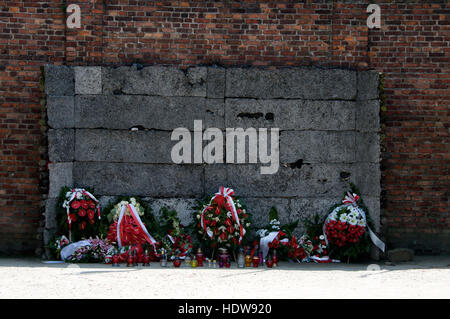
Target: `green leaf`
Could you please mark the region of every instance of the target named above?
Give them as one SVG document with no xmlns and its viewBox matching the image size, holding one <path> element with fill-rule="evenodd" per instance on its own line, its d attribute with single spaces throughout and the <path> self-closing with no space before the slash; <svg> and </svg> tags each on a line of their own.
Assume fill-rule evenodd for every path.
<svg viewBox="0 0 450 319">
<path fill-rule="evenodd" d="M 271 207 L 269 214 L 269 218 L 270 222 L 272 220 L 279 220 L 278 215 L 278 213 L 275 207 Z"/>
</svg>

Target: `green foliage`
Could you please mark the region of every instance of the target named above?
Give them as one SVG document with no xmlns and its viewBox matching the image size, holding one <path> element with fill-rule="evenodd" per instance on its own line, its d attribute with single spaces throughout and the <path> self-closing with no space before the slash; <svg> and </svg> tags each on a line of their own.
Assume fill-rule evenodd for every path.
<svg viewBox="0 0 450 319">
<path fill-rule="evenodd" d="M 316 212 L 311 219 L 306 218 L 302 220 L 302 224 L 304 225 L 306 232 L 306 233 L 310 238 L 314 238 L 319 236 L 323 234 L 323 230 L 324 218 L 320 217 L 319 213 L 318 215 Z"/>
<path fill-rule="evenodd" d="M 179 236 L 181 232 L 180 227 L 181 227 L 181 223 L 176 210 L 170 210 L 166 207 L 162 207 L 159 212 L 159 229 L 158 233 L 159 237 L 163 237 L 169 233 L 169 231 L 173 231 L 173 236 Z"/>
<path fill-rule="evenodd" d="M 279 220 L 278 215 L 278 213 L 275 207 L 271 207 L 269 214 L 269 220 Z"/>
</svg>

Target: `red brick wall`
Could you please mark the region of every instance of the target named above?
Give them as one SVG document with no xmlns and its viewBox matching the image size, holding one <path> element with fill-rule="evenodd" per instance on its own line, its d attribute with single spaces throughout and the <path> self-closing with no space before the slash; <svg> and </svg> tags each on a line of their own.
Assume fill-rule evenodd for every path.
<svg viewBox="0 0 450 319">
<path fill-rule="evenodd" d="M 39 246 L 39 231 L 42 224 L 41 200 L 45 198 L 47 188 L 45 118 L 41 104 L 40 66 L 49 63 L 75 65 L 116 65 L 136 63 L 177 65 L 181 67 L 202 64 L 273 66 L 293 66 L 312 65 L 324 67 L 373 68 L 385 73 L 386 110 L 383 114 L 383 203 L 382 220 L 384 232 L 392 246 L 409 246 L 419 249 L 444 248 L 443 242 L 450 242 L 450 219 L 448 206 L 449 128 L 449 36 L 450 5 L 443 1 L 426 4 L 415 3 L 381 4 L 382 28 L 369 30 L 366 25 L 366 1 L 347 3 L 343 1 L 235 1 L 143 1 L 121 0 L 31 1 L 0 1 L 0 250 L 30 251 Z M 65 5 L 77 3 L 82 7 L 82 29 L 65 29 Z"/>
</svg>

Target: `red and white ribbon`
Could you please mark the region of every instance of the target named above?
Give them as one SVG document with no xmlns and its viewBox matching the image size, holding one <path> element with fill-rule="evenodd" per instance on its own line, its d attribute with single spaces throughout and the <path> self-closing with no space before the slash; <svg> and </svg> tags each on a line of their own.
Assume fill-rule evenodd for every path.
<svg viewBox="0 0 450 319">
<path fill-rule="evenodd" d="M 360 197 L 356 194 L 355 193 L 351 194 L 350 192 L 347 192 L 347 195 L 344 197 L 343 202 L 344 205 L 351 205 L 355 207 L 357 207 L 357 201 L 358 201 Z"/>
<path fill-rule="evenodd" d="M 269 251 L 269 244 L 273 242 L 278 236 L 280 232 L 281 231 L 275 231 L 270 233 L 266 236 L 261 238 L 260 241 L 260 247 L 262 251 L 264 260 Z M 280 243 L 286 245 L 289 243 L 289 239 L 285 238 L 285 239 L 280 240 Z"/>
<path fill-rule="evenodd" d="M 67 208 L 66 206 L 69 228 L 69 232 L 71 228 L 70 207 L 70 203 L 76 198 L 77 193 L 81 193 L 82 195 L 86 196 L 95 202 L 97 210 L 98 216 L 99 221 L 101 217 L 100 214 L 100 208 L 99 201 L 89 192 L 84 189 L 80 188 L 76 188 L 71 190 L 71 194 L 67 202 Z"/>
<path fill-rule="evenodd" d="M 231 196 L 234 195 L 234 191 L 230 188 L 223 187 L 221 186 L 218 193 L 213 196 L 208 206 L 204 208 L 201 214 L 200 223 L 201 221 L 201 226 L 205 231 L 210 238 L 213 238 L 213 233 L 206 225 L 204 216 L 205 212 L 214 200 L 218 197 L 223 197 L 226 202 L 231 206 L 232 210 L 231 212 L 233 221 L 239 226 L 240 235 L 239 240 L 239 244 L 241 243 L 242 239 L 245 234 L 245 230 L 240 223 L 236 208 L 233 200 Z"/>
<path fill-rule="evenodd" d="M 117 224 L 117 241 L 119 248 L 119 250 L 122 246 L 122 242 L 121 238 L 123 237 L 123 228 L 122 223 L 123 217 L 127 208 L 128 208 L 129 211 L 132 217 L 140 229 L 144 236 L 147 242 L 155 247 L 156 241 L 149 233 L 145 226 L 142 222 L 133 204 L 130 203 L 126 205 L 122 205 L 119 217 Z"/>
<path fill-rule="evenodd" d="M 328 256 L 321 257 L 315 256 L 311 256 L 310 259 L 317 263 L 338 263 L 341 261 L 334 259 L 332 259 Z"/>
</svg>

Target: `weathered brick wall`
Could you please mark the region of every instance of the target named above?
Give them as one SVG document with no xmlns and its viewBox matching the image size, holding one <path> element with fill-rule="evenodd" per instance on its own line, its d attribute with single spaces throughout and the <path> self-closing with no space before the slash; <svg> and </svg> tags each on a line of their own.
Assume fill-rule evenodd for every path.
<svg viewBox="0 0 450 319">
<path fill-rule="evenodd" d="M 0 241 L 0 250 L 30 251 L 39 245 L 35 235 L 43 225 L 41 201 L 47 192 L 45 113 L 40 102 L 45 97 L 40 88 L 40 67 L 46 64 L 87 65 L 119 65 L 137 63 L 148 65 L 156 63 L 183 67 L 204 64 L 271 66 L 298 66 L 311 65 L 327 67 L 372 68 L 385 73 L 386 112 L 382 112 L 383 122 L 382 226 L 390 243 L 418 249 L 444 249 L 449 237 L 448 186 L 448 120 L 449 44 L 448 27 L 450 5 L 444 0 L 428 2 L 381 2 L 382 26 L 381 30 L 369 30 L 365 24 L 367 1 L 306 1 L 302 3 L 287 1 L 166 1 L 162 2 L 122 0 L 108 1 L 75 1 L 82 7 L 82 28 L 72 30 L 65 28 L 65 6 L 69 1 L 12 1 L 0 1 Z"/>
</svg>

